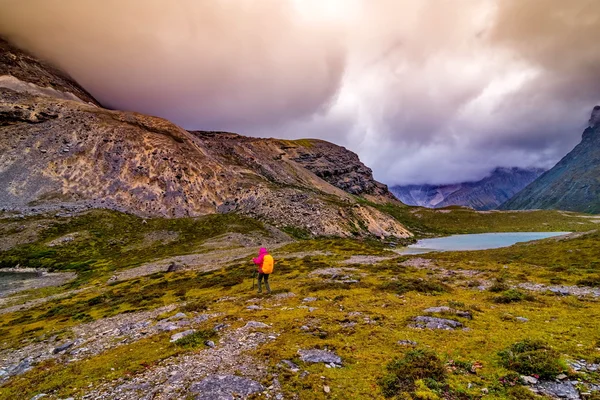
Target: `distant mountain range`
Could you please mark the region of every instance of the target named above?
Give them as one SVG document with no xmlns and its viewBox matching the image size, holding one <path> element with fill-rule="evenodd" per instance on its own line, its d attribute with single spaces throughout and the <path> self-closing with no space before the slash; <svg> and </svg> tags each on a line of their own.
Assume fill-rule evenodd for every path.
<svg viewBox="0 0 600 400">
<path fill-rule="evenodd" d="M 591 213 L 600 213 L 600 106 L 595 106 L 589 121 L 589 127 L 583 132 L 582 141 L 551 169 L 542 175 L 519 193 L 501 206 L 501 209 L 558 209 Z"/>
<path fill-rule="evenodd" d="M 516 168 L 497 168 L 487 177 L 475 182 L 467 182 L 445 185 L 431 185 L 427 184 L 421 185 L 394 186 L 390 188 L 392 193 L 405 204 L 433 208 L 439 208 L 453 205 L 466 206 L 478 210 L 486 210 L 495 209 L 525 187 L 543 173 L 543 169 L 536 168 L 524 169 Z"/>
</svg>

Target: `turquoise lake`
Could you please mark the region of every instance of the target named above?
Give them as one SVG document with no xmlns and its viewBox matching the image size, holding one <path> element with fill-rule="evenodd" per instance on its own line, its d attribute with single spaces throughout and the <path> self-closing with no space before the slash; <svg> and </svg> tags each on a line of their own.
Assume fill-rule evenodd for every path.
<svg viewBox="0 0 600 400">
<path fill-rule="evenodd" d="M 428 239 L 419 240 L 416 244 L 410 245 L 401 253 L 406 254 L 418 254 L 436 251 L 455 251 L 480 250 L 507 247 L 517 243 L 548 238 L 556 236 L 566 235 L 571 232 L 507 232 L 503 233 L 467 234 Z"/>
</svg>

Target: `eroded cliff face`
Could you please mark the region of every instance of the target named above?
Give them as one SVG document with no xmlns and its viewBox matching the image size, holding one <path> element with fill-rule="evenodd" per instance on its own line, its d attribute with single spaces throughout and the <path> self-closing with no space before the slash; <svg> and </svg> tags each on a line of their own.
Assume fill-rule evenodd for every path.
<svg viewBox="0 0 600 400">
<path fill-rule="evenodd" d="M 394 201 L 387 187 L 373 180 L 371 172 L 354 154 L 341 147 L 319 140 L 292 141 L 251 138 L 229 133 L 207 132 L 189 132 L 164 119 L 139 114 L 104 109 L 88 94 L 71 80 L 45 64 L 3 43 L 1 60 L 14 60 L 0 68 L 0 209 L 33 212 L 63 209 L 110 208 L 142 215 L 175 217 L 234 212 L 253 216 L 277 227 L 299 229 L 313 235 L 347 235 L 410 236 L 409 232 L 393 218 L 371 207 L 357 204 L 357 195 L 375 202 Z"/>
</svg>

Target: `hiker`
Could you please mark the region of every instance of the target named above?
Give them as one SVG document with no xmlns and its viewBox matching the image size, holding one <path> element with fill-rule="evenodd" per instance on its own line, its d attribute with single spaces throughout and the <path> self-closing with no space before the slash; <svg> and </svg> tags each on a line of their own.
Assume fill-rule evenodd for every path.
<svg viewBox="0 0 600 400">
<path fill-rule="evenodd" d="M 263 280 L 268 294 L 270 294 L 271 290 L 268 282 L 269 276 L 273 271 L 273 267 L 274 261 L 272 256 L 268 252 L 266 248 L 260 248 L 258 255 L 259 256 L 253 259 L 254 264 L 258 265 L 258 293 L 262 293 L 262 288 L 261 284 Z"/>
</svg>

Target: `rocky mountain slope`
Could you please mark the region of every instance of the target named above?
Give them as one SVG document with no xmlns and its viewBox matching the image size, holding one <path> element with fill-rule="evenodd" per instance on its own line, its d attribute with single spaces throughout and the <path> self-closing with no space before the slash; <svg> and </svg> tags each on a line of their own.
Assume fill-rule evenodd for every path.
<svg viewBox="0 0 600 400">
<path fill-rule="evenodd" d="M 230 133 L 212 132 L 189 132 L 164 119 L 135 113 L 104 109 L 85 90 L 53 68 L 4 42 L 0 42 L 0 209 L 31 213 L 50 210 L 106 208 L 129 212 L 142 216 L 162 216 L 175 217 L 234 212 L 255 217 L 280 228 L 309 235 L 373 235 L 405 237 L 411 234 L 392 217 L 358 201 L 359 197 L 377 203 L 395 202 L 387 187 L 374 180 L 370 169 L 363 165 L 356 155 L 342 147 L 319 140 L 301 140 L 297 141 L 250 138 Z"/>
<path fill-rule="evenodd" d="M 594 106 L 589 123 L 589 127 L 584 130 L 581 142 L 551 169 L 542 175 L 511 199 L 502 205 L 500 209 L 558 209 L 591 213 L 600 213 L 600 106 Z"/>
<path fill-rule="evenodd" d="M 529 169 L 515 168 L 497 168 L 487 177 L 475 182 L 467 182 L 448 185 L 417 185 L 395 186 L 390 188 L 393 194 L 405 204 L 433 208 L 439 208 L 454 205 L 466 206 L 479 210 L 488 210 L 496 208 L 517 193 L 543 173 L 543 169 L 533 168 Z"/>
</svg>

